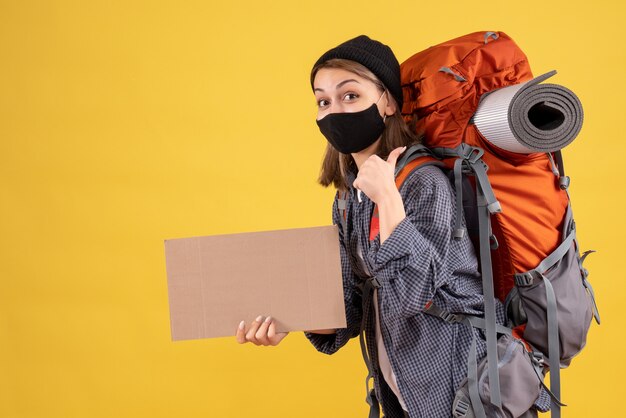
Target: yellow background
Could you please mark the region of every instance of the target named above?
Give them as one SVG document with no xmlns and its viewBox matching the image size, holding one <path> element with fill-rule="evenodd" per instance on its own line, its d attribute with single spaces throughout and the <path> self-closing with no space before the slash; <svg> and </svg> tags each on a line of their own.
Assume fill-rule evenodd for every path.
<svg viewBox="0 0 626 418">
<path fill-rule="evenodd" d="M 163 241 L 168 238 L 328 225 L 333 192 L 315 184 L 325 141 L 315 125 L 315 106 L 308 79 L 311 66 L 324 51 L 363 32 L 392 46 L 400 61 L 433 44 L 474 31 L 500 30 L 510 34 L 528 55 L 535 75 L 557 68 L 556 82 L 572 89 L 584 104 L 585 120 L 581 135 L 564 151 L 581 245 L 599 251 L 587 260 L 604 324 L 592 327 L 587 348 L 562 375 L 566 417 L 610 416 L 623 407 L 625 298 L 624 141 L 626 12 L 619 1 L 435 1 L 261 1 L 0 1 L 0 417 L 365 417 L 364 367 L 356 339 L 332 357 L 317 353 L 301 333 L 294 333 L 275 349 L 236 344 L 234 337 L 171 343 Z"/>
</svg>

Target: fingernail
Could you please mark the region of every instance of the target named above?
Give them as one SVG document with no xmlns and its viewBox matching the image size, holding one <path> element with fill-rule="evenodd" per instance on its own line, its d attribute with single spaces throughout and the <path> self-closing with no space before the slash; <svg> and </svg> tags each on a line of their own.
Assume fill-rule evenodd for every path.
<svg viewBox="0 0 626 418">
<path fill-rule="evenodd" d="M 261 315 L 257 317 L 256 320 L 257 322 L 261 322 L 263 317 L 262 315 Z"/>
<path fill-rule="evenodd" d="M 272 319 L 271 315 L 270 317 L 269 315 L 265 320 L 266 323 L 269 323 Z"/>
<path fill-rule="evenodd" d="M 245 325 L 245 321 L 243 320 L 242 320 L 239 325 L 239 329 L 242 330 L 243 330 Z"/>
</svg>

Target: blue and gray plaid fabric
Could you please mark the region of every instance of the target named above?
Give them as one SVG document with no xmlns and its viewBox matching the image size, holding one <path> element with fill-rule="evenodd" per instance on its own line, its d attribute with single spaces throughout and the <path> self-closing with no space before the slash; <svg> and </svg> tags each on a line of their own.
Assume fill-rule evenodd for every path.
<svg viewBox="0 0 626 418">
<path fill-rule="evenodd" d="M 473 332 L 479 334 L 477 350 L 480 361 L 486 353 L 483 331 L 471 330 L 464 324 L 451 324 L 422 312 L 427 302 L 431 301 L 450 312 L 483 316 L 483 301 L 481 280 L 473 247 L 467 235 L 461 241 L 452 238 L 456 214 L 453 188 L 444 173 L 438 167 L 428 166 L 414 171 L 405 181 L 400 190 L 407 216 L 395 229 L 387 240 L 380 246 L 379 237 L 369 242 L 369 226 L 374 204 L 363 194 L 361 203 L 357 202 L 355 189 L 351 188 L 347 201 L 347 238 L 339 228 L 341 256 L 347 327 L 331 335 L 304 333 L 319 352 L 333 354 L 359 333 L 362 317 L 361 295 L 356 285 L 366 275 L 357 256 L 356 248 L 360 245 L 368 268 L 380 281 L 381 287 L 378 292 L 383 340 L 402 395 L 406 403 L 411 418 L 427 418 L 450 417 L 455 391 L 467 374 L 467 357 Z M 374 332 L 373 309 L 370 309 L 365 328 L 366 339 L 374 371 L 374 386 L 386 418 L 403 418 L 404 414 L 397 399 L 380 374 Z M 337 194 L 333 207 L 333 223 L 341 225 Z M 504 321 L 503 306 L 498 302 L 497 312 L 499 323 Z"/>
</svg>

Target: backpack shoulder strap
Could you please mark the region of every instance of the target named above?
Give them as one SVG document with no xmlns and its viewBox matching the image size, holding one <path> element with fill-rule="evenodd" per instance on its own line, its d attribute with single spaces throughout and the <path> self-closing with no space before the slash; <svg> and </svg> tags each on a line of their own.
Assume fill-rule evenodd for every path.
<svg viewBox="0 0 626 418">
<path fill-rule="evenodd" d="M 439 159 L 434 156 L 428 148 L 421 144 L 417 144 L 410 147 L 396 165 L 395 174 L 395 180 L 396 186 L 399 190 L 404 182 L 414 170 L 427 166 L 432 166 L 446 167 Z M 371 219 L 369 238 L 372 242 L 378 234 L 380 229 L 378 208 L 375 204 Z"/>
</svg>

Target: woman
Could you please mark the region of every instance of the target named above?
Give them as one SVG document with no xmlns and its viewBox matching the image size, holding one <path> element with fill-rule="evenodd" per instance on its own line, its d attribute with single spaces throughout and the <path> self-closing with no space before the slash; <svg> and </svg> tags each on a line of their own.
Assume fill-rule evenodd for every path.
<svg viewBox="0 0 626 418">
<path fill-rule="evenodd" d="M 398 190 L 394 181 L 394 169 L 399 156 L 407 147 L 421 141 L 408 128 L 401 116 L 402 94 L 398 61 L 388 46 L 361 35 L 326 52 L 315 64 L 311 74 L 311 82 L 318 105 L 317 124 L 328 142 L 319 182 L 325 186 L 334 185 L 338 190 L 333 206 L 333 222 L 342 225 L 341 199 L 345 196 L 346 228 L 339 231 L 347 327 L 342 329 L 309 331 L 304 333 L 318 351 L 331 355 L 358 335 L 363 321 L 374 381 L 375 392 L 386 417 L 449 417 L 456 390 L 467 373 L 467 359 L 473 332 L 478 333 L 478 359 L 484 357 L 485 343 L 479 332 L 461 324 L 450 323 L 423 311 L 431 303 L 449 312 L 483 316 L 483 298 L 475 254 L 467 234 L 461 239 L 453 239 L 456 212 L 454 191 L 446 175 L 436 166 L 422 167 L 413 171 Z M 258 345 L 277 345 L 288 333 L 276 333 L 272 320 L 260 316 L 247 329 L 243 320 L 237 331 L 238 343 L 251 342 Z M 373 293 L 373 310 L 362 306 L 361 284 L 368 276 L 374 276 L 380 285 Z M 370 224 L 375 205 L 378 211 L 379 234 L 370 241 Z"/>
</svg>

